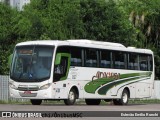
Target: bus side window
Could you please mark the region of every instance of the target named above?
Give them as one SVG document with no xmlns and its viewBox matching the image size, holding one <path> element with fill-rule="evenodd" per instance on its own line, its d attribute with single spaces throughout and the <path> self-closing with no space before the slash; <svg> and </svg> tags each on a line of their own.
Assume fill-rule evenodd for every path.
<svg viewBox="0 0 160 120">
<path fill-rule="evenodd" d="M 54 82 L 55 82 L 60 80 L 61 78 L 66 76 L 67 69 L 68 65 L 68 57 L 62 56 L 61 61 L 62 62 L 58 65 L 55 65 L 54 72 L 54 80 L 53 78 Z M 68 46 L 59 46 L 57 49 L 57 54 L 60 53 L 69 53 L 70 49 Z"/>
<path fill-rule="evenodd" d="M 123 52 L 114 51 L 113 54 L 112 58 L 113 56 L 113 64 L 115 69 L 125 69 L 125 53 Z"/>
<path fill-rule="evenodd" d="M 146 55 L 140 55 L 139 61 L 140 65 L 140 70 L 145 71 L 149 70 L 148 69 L 148 56 Z"/>
<path fill-rule="evenodd" d="M 68 65 L 68 58 L 66 57 L 62 57 L 61 59 L 61 63 L 60 64 L 55 66 L 54 75 L 54 80 L 57 81 L 61 79 L 61 78 L 66 76 L 67 69 Z"/>
<path fill-rule="evenodd" d="M 111 68 L 111 52 L 106 50 L 101 50 L 100 53 L 100 67 L 105 68 Z"/>
<path fill-rule="evenodd" d="M 150 54 L 148 57 L 148 69 L 149 71 L 153 71 L 153 63 L 152 56 Z"/>
<path fill-rule="evenodd" d="M 82 49 L 78 48 L 74 48 L 74 47 L 70 50 L 71 56 L 71 66 L 82 66 Z"/>
<path fill-rule="evenodd" d="M 139 69 L 138 64 L 138 54 L 133 53 L 129 53 L 128 56 L 128 69 L 133 70 L 138 70 Z"/>
<path fill-rule="evenodd" d="M 85 65 L 87 67 L 97 67 L 97 59 L 98 55 L 97 57 L 97 51 L 95 50 L 87 49 L 86 52 L 85 56 L 86 58 L 85 62 L 86 60 Z"/>
</svg>

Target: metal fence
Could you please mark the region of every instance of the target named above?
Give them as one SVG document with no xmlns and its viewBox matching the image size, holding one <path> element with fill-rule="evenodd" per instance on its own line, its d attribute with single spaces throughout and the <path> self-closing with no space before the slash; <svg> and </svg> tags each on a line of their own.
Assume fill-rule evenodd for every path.
<svg viewBox="0 0 160 120">
<path fill-rule="evenodd" d="M 0 75 L 0 100 L 3 101 L 7 101 L 5 102 L 11 101 L 15 101 L 19 102 L 28 101 L 27 99 L 21 99 L 11 98 L 9 95 L 9 76 L 5 75 Z"/>
<path fill-rule="evenodd" d="M 9 100 L 9 92 L 8 85 L 9 81 L 8 83 L 9 79 L 9 76 L 4 76 L 0 75 L 0 100 L 7 101 Z"/>
</svg>

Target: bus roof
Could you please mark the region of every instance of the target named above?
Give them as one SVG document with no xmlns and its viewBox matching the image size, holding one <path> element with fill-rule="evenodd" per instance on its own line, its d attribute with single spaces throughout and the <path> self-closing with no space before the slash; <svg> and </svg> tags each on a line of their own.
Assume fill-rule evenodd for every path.
<svg viewBox="0 0 160 120">
<path fill-rule="evenodd" d="M 66 45 L 73 46 L 83 47 L 96 48 L 105 49 L 116 50 L 132 52 L 145 53 L 153 54 L 153 52 L 149 49 L 144 49 L 132 47 L 126 47 L 123 45 L 119 43 L 106 42 L 100 41 L 96 41 L 84 39 L 80 39 L 76 40 L 63 40 L 65 41 L 57 40 L 44 40 L 30 41 L 18 43 L 16 46 L 20 46 L 33 45 L 43 45 L 58 46 Z"/>
<path fill-rule="evenodd" d="M 83 39 L 81 40 L 67 40 L 68 42 L 73 43 L 80 43 L 89 44 L 98 45 L 107 46 L 120 47 L 125 47 L 125 46 L 119 43 L 107 42 L 100 41 L 96 41 Z"/>
<path fill-rule="evenodd" d="M 15 46 L 21 46 L 34 45 L 48 45 L 52 46 L 55 45 L 53 46 L 58 45 L 61 43 L 65 44 L 66 43 L 68 42 L 57 40 L 37 40 L 35 41 L 28 41 L 19 43 Z"/>
</svg>

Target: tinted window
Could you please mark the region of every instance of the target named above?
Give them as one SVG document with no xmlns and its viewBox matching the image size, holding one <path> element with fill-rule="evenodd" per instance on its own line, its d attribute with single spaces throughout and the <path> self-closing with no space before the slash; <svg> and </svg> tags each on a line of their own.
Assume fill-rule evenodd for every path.
<svg viewBox="0 0 160 120">
<path fill-rule="evenodd" d="M 139 69 L 138 65 L 139 66 L 138 62 L 139 58 L 138 59 L 138 54 L 134 53 L 129 53 L 128 56 L 128 69 L 133 70 L 138 70 Z"/>
<path fill-rule="evenodd" d="M 151 71 L 153 70 L 153 60 L 151 54 L 149 57 L 148 55 L 148 61 L 149 65 L 148 68 L 149 66 L 148 70 Z"/>
<path fill-rule="evenodd" d="M 55 65 L 54 76 L 54 82 L 58 81 L 59 80 L 63 77 L 66 77 L 68 65 L 68 57 L 66 57 L 62 56 L 61 61 L 62 62 L 58 65 Z"/>
<path fill-rule="evenodd" d="M 57 49 L 57 53 L 69 53 L 69 47 L 67 46 L 59 46 Z"/>
<path fill-rule="evenodd" d="M 87 49 L 85 52 L 86 61 L 85 62 L 85 66 L 88 67 L 96 67 L 97 65 L 97 51 L 92 49 Z"/>
<path fill-rule="evenodd" d="M 140 55 L 139 58 L 140 70 L 145 71 L 149 70 L 148 69 L 148 56 L 146 55 Z"/>
<path fill-rule="evenodd" d="M 125 67 L 125 54 L 122 52 L 114 51 L 112 54 L 113 60 L 113 64 L 114 68 L 119 69 L 124 69 Z"/>
<path fill-rule="evenodd" d="M 83 49 L 74 47 L 70 50 L 71 56 L 71 66 L 82 66 L 82 50 Z"/>
<path fill-rule="evenodd" d="M 106 50 L 102 50 L 104 51 L 100 51 L 100 67 L 106 68 L 110 68 L 111 66 L 111 52 Z"/>
</svg>

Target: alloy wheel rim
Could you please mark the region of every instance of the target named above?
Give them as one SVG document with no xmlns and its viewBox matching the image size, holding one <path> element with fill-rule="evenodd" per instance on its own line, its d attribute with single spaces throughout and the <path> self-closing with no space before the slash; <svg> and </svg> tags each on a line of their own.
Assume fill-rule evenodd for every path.
<svg viewBox="0 0 160 120">
<path fill-rule="evenodd" d="M 127 103 L 128 99 L 128 95 L 125 93 L 124 93 L 122 98 L 124 103 Z"/>
<path fill-rule="evenodd" d="M 71 91 L 69 95 L 69 99 L 72 101 L 74 101 L 74 99 L 75 97 L 73 92 Z"/>
</svg>

